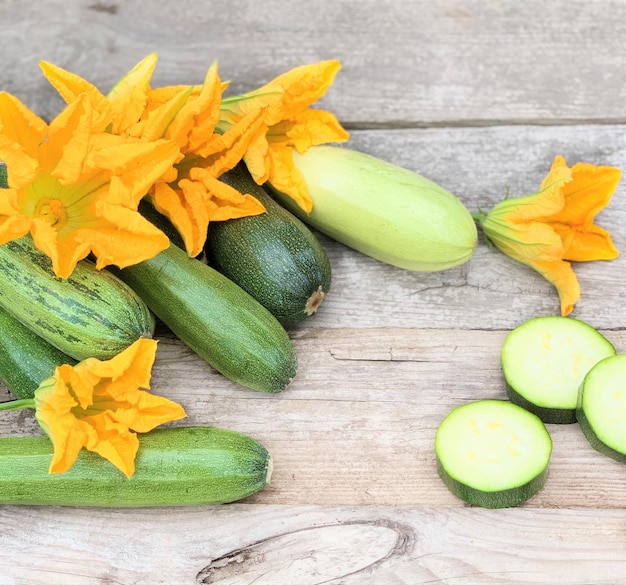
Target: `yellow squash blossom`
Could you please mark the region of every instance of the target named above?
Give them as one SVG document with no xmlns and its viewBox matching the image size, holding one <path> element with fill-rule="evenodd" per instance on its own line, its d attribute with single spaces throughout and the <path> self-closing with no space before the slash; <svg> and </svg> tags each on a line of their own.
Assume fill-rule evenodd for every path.
<svg viewBox="0 0 626 585">
<path fill-rule="evenodd" d="M 339 123 L 334 115 L 326 111 L 309 108 L 313 103 L 323 96 L 332 83 L 341 65 L 335 60 L 328 60 L 314 64 L 297 67 L 258 89 L 242 95 L 225 98 L 221 105 L 221 120 L 218 128 L 225 131 L 255 109 L 265 108 L 267 112 L 265 121 L 266 131 L 252 141 L 244 156 L 244 160 L 254 179 L 259 185 L 268 182 L 275 188 L 291 197 L 305 212 L 310 212 L 313 204 L 302 176 L 293 164 L 292 153 L 293 148 L 303 154 L 309 147 L 330 142 L 345 142 L 349 136 Z"/>
<path fill-rule="evenodd" d="M 67 278 L 77 263 L 91 252 L 96 256 L 98 269 L 110 264 L 124 267 L 151 258 L 169 245 L 167 238 L 137 212 L 138 203 L 155 181 L 169 170 L 180 155 L 175 142 L 164 140 L 142 143 L 136 140 L 99 132 L 100 121 L 85 93 L 71 103 L 48 125 L 14 97 L 6 93 L 0 93 L 0 158 L 6 165 L 8 187 L 0 192 L 0 244 L 16 239 L 30 232 L 37 247 L 51 258 L 56 276 Z"/>
<path fill-rule="evenodd" d="M 580 296 L 580 287 L 570 261 L 610 260 L 619 255 L 608 232 L 593 223 L 597 213 L 607 206 L 621 177 L 620 169 L 612 167 L 578 163 L 569 168 L 562 156 L 557 156 L 548 175 L 541 184 L 539 192 L 528 196 L 506 199 L 497 204 L 488 214 L 481 214 L 476 218 L 488 240 L 507 255 L 535 269 L 556 287 L 560 298 L 562 315 L 569 315 Z"/>
<path fill-rule="evenodd" d="M 151 370 L 155 357 L 157 341 L 142 338 L 107 362 L 90 358 L 71 366 L 66 364 L 57 368 L 54 375 L 41 383 L 35 394 L 34 403 L 36 418 L 53 443 L 54 451 L 49 473 L 63 473 L 72 466 L 83 447 L 102 456 L 117 467 L 129 477 L 133 475 L 135 467 L 134 463 L 139 444 L 137 433 L 145 433 L 164 423 L 183 418 L 187 415 L 179 404 L 140 389 L 149 387 Z"/>
<path fill-rule="evenodd" d="M 87 94 L 93 105 L 102 115 L 99 119 L 100 125 L 115 134 L 132 137 L 145 142 L 167 139 L 176 143 L 181 153 L 174 168 L 163 174 L 150 191 L 154 206 L 170 219 L 183 238 L 188 254 L 194 256 L 200 253 L 205 242 L 209 222 L 258 214 L 264 212 L 264 207 L 249 194 L 243 194 L 218 180 L 223 173 L 233 168 L 241 159 L 250 142 L 262 132 L 263 112 L 256 110 L 243 117 L 225 133 L 215 131 L 220 118 L 220 105 L 223 91 L 227 85 L 220 81 L 215 64 L 211 66 L 201 87 L 183 85 L 151 89 L 150 80 L 156 61 L 156 55 L 150 54 L 118 82 L 106 97 L 92 84 L 75 75 L 48 63 L 41 64 L 44 74 L 65 100 L 70 102 L 82 93 Z"/>
</svg>

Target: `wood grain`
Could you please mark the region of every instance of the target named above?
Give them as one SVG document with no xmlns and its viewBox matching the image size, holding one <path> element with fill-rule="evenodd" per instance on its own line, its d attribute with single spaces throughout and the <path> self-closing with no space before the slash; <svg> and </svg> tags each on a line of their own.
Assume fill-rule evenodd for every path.
<svg viewBox="0 0 626 585">
<path fill-rule="evenodd" d="M 557 292 L 540 275 L 487 246 L 481 237 L 472 260 L 457 269 L 431 274 L 410 273 L 372 260 L 318 234 L 331 259 L 334 286 L 314 318 L 288 330 L 300 360 L 297 378 L 283 394 L 270 396 L 243 389 L 223 378 L 162 327 L 151 390 L 181 402 L 190 416 L 179 424 L 213 425 L 238 430 L 259 439 L 275 457 L 272 485 L 243 502 L 226 506 L 132 510 L 50 507 L 0 506 L 0 585 L 316 584 L 449 585 L 624 585 L 626 581 L 626 467 L 591 449 L 576 424 L 548 426 L 555 445 L 545 488 L 520 508 L 491 511 L 468 507 L 449 493 L 437 476 L 433 448 L 436 426 L 453 407 L 480 398 L 505 398 L 498 352 L 508 331 L 529 318 L 559 312 Z M 45 119 L 55 116 L 63 103 L 41 75 L 37 64 L 44 59 L 86 77 L 104 91 L 151 50 L 160 54 L 153 85 L 199 82 L 214 59 L 233 93 L 253 89 L 296 65 L 332 58 L 340 59 L 343 69 L 319 105 L 333 111 L 351 131 L 349 146 L 421 173 L 455 193 L 470 211 L 489 208 L 505 196 L 535 192 L 557 153 L 568 160 L 623 167 L 626 157 L 625 70 L 626 3 L 612 0 L 528 1 L 389 0 L 247 1 L 181 0 L 174 5 L 163 0 L 46 0 L 34 4 L 9 0 L 0 4 L 0 89 L 15 94 Z M 626 352 L 626 258 L 574 265 L 583 292 L 572 316 L 599 328 L 620 352 Z M 598 223 L 610 231 L 618 250 L 626 250 L 626 189 L 621 183 L 609 207 L 598 215 Z M 0 436 L 42 433 L 30 412 L 5 412 L 0 419 Z M 0 400 L 12 398 L 0 387 Z"/>
<path fill-rule="evenodd" d="M 256 88 L 281 73 L 300 64 L 336 57 L 344 67 L 323 103 L 351 127 L 409 127 L 418 125 L 485 124 L 508 122 L 568 123 L 572 121 L 623 122 L 626 87 L 622 82 L 623 40 L 626 36 L 626 4 L 616 0 L 572 1 L 568 2 L 452 0 L 429 1 L 323 0 L 317 2 L 272 0 L 256 3 L 245 0 L 217 1 L 179 0 L 174 10 L 168 0 L 102 0 L 84 1 L 49 0 L 37 3 L 36 9 L 27 3 L 11 0 L 0 5 L 1 45 L 0 87 L 17 95 L 43 116 L 55 116 L 61 103 L 39 73 L 38 63 L 42 58 L 86 77 L 105 91 L 147 53 L 157 50 L 161 58 L 154 79 L 157 84 L 200 83 L 210 63 L 217 59 L 223 78 L 231 80 L 233 93 Z"/>
<path fill-rule="evenodd" d="M 592 583 L 620 585 L 626 570 L 626 550 L 624 543 L 626 516 L 624 510 L 538 510 L 402 509 L 357 507 L 274 506 L 238 504 L 220 507 L 166 509 L 167 522 L 161 509 L 103 511 L 94 509 L 25 508 L 5 507 L 0 509 L 0 567 L 15 585 L 29 585 L 35 582 L 50 585 L 106 585 L 119 584 L 152 585 L 177 583 L 235 585 L 252 583 L 256 585 L 341 583 L 346 585 L 409 584 L 588 585 Z M 10 556 L 11 549 L 20 553 Z"/>
</svg>

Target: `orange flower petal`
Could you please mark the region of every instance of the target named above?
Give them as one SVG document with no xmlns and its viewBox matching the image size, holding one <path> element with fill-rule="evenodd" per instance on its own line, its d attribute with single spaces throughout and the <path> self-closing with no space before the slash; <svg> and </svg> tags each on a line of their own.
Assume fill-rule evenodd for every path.
<svg viewBox="0 0 626 585">
<path fill-rule="evenodd" d="M 546 262 L 544 261 L 527 261 L 526 263 L 541 274 L 545 278 L 556 287 L 560 300 L 562 317 L 570 314 L 575 304 L 579 300 L 580 294 L 580 287 L 576 276 L 569 262 L 561 261 Z"/>
<path fill-rule="evenodd" d="M 338 60 L 328 60 L 297 67 L 279 76 L 269 83 L 251 94 L 262 94 L 269 95 L 272 89 L 277 87 L 282 89 L 281 101 L 270 100 L 267 122 L 270 126 L 298 114 L 322 97 L 333 82 L 341 66 Z"/>
<path fill-rule="evenodd" d="M 15 97 L 5 92 L 0 92 L 0 131 L 7 141 L 19 144 L 25 154 L 32 158 L 36 159 L 39 151 L 39 146 L 46 136 L 47 126 L 45 122 L 31 111 Z M 9 168 L 7 160 L 1 159 L 5 162 Z"/>
<path fill-rule="evenodd" d="M 130 71 L 116 83 L 107 96 L 113 112 L 113 118 L 112 133 L 117 134 L 123 133 L 141 118 L 148 101 L 148 95 L 150 88 L 150 79 L 155 68 L 158 57 L 156 53 L 152 53 L 143 59 Z"/>
<path fill-rule="evenodd" d="M 274 188 L 292 198 L 305 212 L 309 213 L 313 207 L 313 201 L 310 196 L 303 177 L 300 172 L 293 163 L 292 149 L 288 147 L 279 147 L 276 145 L 270 145 L 270 159 L 271 163 L 270 167 L 268 180 Z"/>
<path fill-rule="evenodd" d="M 612 241 L 609 233 L 601 227 L 595 225 L 591 225 L 583 231 L 575 230 L 567 225 L 557 224 L 551 223 L 552 228 L 560 235 L 564 245 L 563 259 L 573 261 L 608 260 L 617 258 L 619 254 Z"/>
<path fill-rule="evenodd" d="M 111 187 L 108 197 L 110 202 L 123 204 L 135 208 L 151 187 L 165 175 L 170 170 L 180 154 L 178 147 L 174 142 L 167 140 L 160 140 L 152 142 L 142 142 L 138 141 L 122 142 L 115 145 L 93 150 L 89 154 L 88 162 L 92 168 L 109 170 L 114 176 L 111 180 Z"/>
<path fill-rule="evenodd" d="M 140 385 L 148 386 L 156 349 L 156 340 L 140 339 L 111 360 L 103 361 L 91 358 L 72 366 L 66 365 L 58 367 L 54 376 L 42 383 L 35 393 L 36 417 L 53 442 L 54 453 L 50 468 L 50 473 L 60 473 L 70 468 L 83 447 L 104 457 L 130 477 L 134 471 L 134 461 L 139 443 L 135 432 L 147 432 L 160 424 L 186 417 L 184 409 L 174 402 L 139 389 Z"/>
<path fill-rule="evenodd" d="M 222 86 L 217 73 L 217 67 L 214 63 L 208 71 L 200 92 L 197 96 L 188 99 L 170 126 L 166 136 L 174 140 L 179 144 L 184 145 L 183 151 L 202 155 L 202 149 L 205 144 L 212 139 L 215 128 L 220 118 L 220 105 L 222 90 Z"/>
<path fill-rule="evenodd" d="M 89 246 L 96 257 L 96 268 L 101 269 L 109 265 L 115 265 L 121 268 L 139 263 L 155 256 L 169 246 L 169 239 L 150 222 L 143 217 L 140 213 L 122 206 L 112 205 L 104 201 L 99 201 L 96 206 L 102 221 L 95 229 L 84 228 L 77 231 L 77 239 L 85 242 Z"/>
<path fill-rule="evenodd" d="M 206 190 L 200 185 L 187 180 L 181 180 L 176 190 L 166 183 L 159 183 L 152 189 L 152 197 L 155 208 L 170 220 L 182 238 L 187 252 L 190 257 L 195 257 L 201 252 L 206 238 L 206 231 L 203 226 L 208 226 L 208 216 L 205 201 Z"/>
<path fill-rule="evenodd" d="M 343 128 L 333 114 L 322 110 L 308 109 L 292 118 L 281 122 L 271 127 L 268 133 L 268 139 L 272 144 L 275 136 L 277 142 L 283 142 L 294 147 L 301 155 L 308 150 L 311 146 L 323 144 L 330 142 L 343 142 L 349 139 L 349 135 Z"/>
<path fill-rule="evenodd" d="M 76 232 L 71 232 L 64 237 L 59 237 L 58 232 L 46 221 L 39 218 L 32 219 L 31 229 L 31 233 L 35 246 L 42 252 L 50 257 L 55 275 L 61 278 L 68 278 L 71 274 L 78 262 L 88 256 L 90 249 L 89 243 L 81 242 L 77 237 Z"/>
<path fill-rule="evenodd" d="M 51 173 L 62 184 L 67 185 L 77 182 L 83 174 L 83 170 L 90 144 L 90 138 L 93 131 L 92 126 L 92 108 L 87 98 L 84 94 L 66 108 L 56 117 L 50 125 L 46 147 L 48 152 L 48 158 L 55 166 Z"/>
<path fill-rule="evenodd" d="M 112 110 L 108 99 L 92 84 L 76 75 L 47 62 L 43 61 L 39 63 L 44 75 L 51 84 L 59 93 L 64 100 L 68 104 L 74 101 L 82 94 L 86 94 L 93 107 L 94 119 L 95 117 L 94 127 L 103 132 L 111 120 L 112 114 Z"/>
<path fill-rule="evenodd" d="M 606 166 L 596 166 L 584 163 L 577 163 L 571 169 L 572 181 L 562 186 L 565 204 L 561 211 L 547 218 L 550 222 L 584 226 L 587 227 L 591 225 L 597 213 L 607 206 L 621 178 L 621 171 L 617 168 Z"/>
<path fill-rule="evenodd" d="M 113 464 L 129 478 L 135 473 L 135 460 L 139 445 L 139 440 L 136 433 L 129 431 L 127 426 L 117 422 L 112 418 L 110 413 L 106 412 L 85 419 L 84 423 L 96 431 L 90 436 L 91 440 L 85 444 L 85 448 L 96 453 Z"/>
</svg>

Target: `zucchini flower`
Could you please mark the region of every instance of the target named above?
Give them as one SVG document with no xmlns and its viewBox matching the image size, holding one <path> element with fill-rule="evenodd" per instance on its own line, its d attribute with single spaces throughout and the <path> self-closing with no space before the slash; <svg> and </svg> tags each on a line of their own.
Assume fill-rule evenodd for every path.
<svg viewBox="0 0 626 585">
<path fill-rule="evenodd" d="M 218 180 L 221 175 L 235 167 L 243 156 L 250 142 L 263 132 L 264 110 L 251 111 L 225 132 L 217 132 L 222 94 L 227 84 L 220 82 L 216 63 L 210 67 L 202 85 L 185 85 L 155 88 L 150 88 L 150 79 L 156 64 L 157 55 L 151 53 L 120 79 L 106 97 L 89 82 L 56 66 L 43 62 L 41 66 L 45 76 L 67 102 L 71 103 L 81 94 L 86 94 L 99 114 L 100 127 L 113 134 L 130 137 L 148 143 L 164 139 L 177 145 L 180 153 L 173 168 L 167 170 L 147 191 L 156 209 L 168 218 L 181 234 L 189 256 L 196 256 L 201 252 L 206 239 L 209 222 L 254 215 L 265 212 L 263 205 L 250 194 L 244 194 Z"/>
<path fill-rule="evenodd" d="M 34 407 L 37 420 L 53 443 L 54 451 L 49 473 L 63 473 L 72 466 L 82 448 L 97 453 L 117 467 L 128 477 L 133 476 L 139 441 L 136 433 L 145 433 L 164 423 L 184 418 L 186 414 L 179 404 L 140 389 L 149 387 L 151 369 L 155 358 L 157 342 L 143 337 L 107 362 L 90 357 L 73 366 L 66 364 L 57 367 L 53 376 L 41 382 L 33 399 L 18 400 L 0 405 L 0 410 L 11 410 Z"/>
<path fill-rule="evenodd" d="M 570 314 L 580 296 L 580 286 L 571 265 L 572 261 L 610 260 L 617 257 L 618 253 L 608 232 L 593 223 L 597 213 L 607 206 L 621 177 L 620 169 L 612 167 L 578 163 L 569 168 L 562 156 L 557 156 L 548 175 L 543 181 L 538 192 L 528 196 L 506 199 L 500 202 L 488 213 L 479 213 L 475 217 L 482 229 L 487 240 L 508 256 L 533 268 L 555 286 L 560 298 L 562 316 Z"/>
<path fill-rule="evenodd" d="M 168 246 L 168 239 L 137 211 L 138 202 L 155 181 L 172 167 L 179 154 L 176 144 L 166 139 L 145 143 L 101 132 L 101 125 L 87 96 L 82 95 L 70 104 L 48 125 L 14 97 L 4 92 L 0 94 L 0 158 L 6 166 L 8 187 L 0 193 L 0 245 L 19 238 L 30 232 L 37 247 L 51 258 L 55 275 L 67 279 L 78 262 L 91 253 L 95 255 L 98 269 L 110 264 L 124 267 L 151 258 Z"/>
<path fill-rule="evenodd" d="M 256 109 L 266 109 L 265 131 L 250 142 L 243 158 L 255 182 L 261 185 L 268 182 L 277 190 L 289 196 L 307 213 L 311 211 L 313 203 L 303 177 L 294 164 L 292 157 L 293 148 L 302 155 L 312 146 L 333 142 L 344 142 L 350 137 L 331 112 L 309 108 L 313 103 L 323 96 L 332 83 L 341 66 L 335 59 L 314 64 L 297 67 L 258 89 L 242 95 L 224 98 L 221 105 L 221 118 L 217 128 L 225 132 Z"/>
</svg>

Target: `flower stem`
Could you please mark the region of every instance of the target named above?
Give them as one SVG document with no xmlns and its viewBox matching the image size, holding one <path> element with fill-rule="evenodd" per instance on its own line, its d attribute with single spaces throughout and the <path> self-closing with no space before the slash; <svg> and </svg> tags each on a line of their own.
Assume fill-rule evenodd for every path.
<svg viewBox="0 0 626 585">
<path fill-rule="evenodd" d="M 35 409 L 36 405 L 34 399 L 19 399 L 21 400 L 16 400 L 0 403 L 0 411 L 17 410 L 28 408 Z"/>
</svg>

